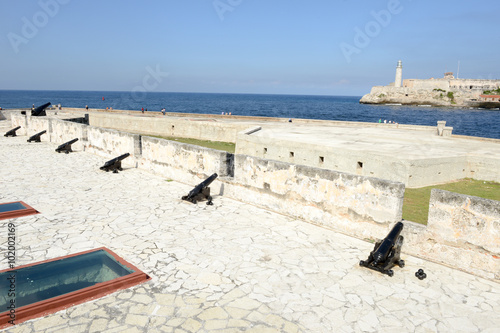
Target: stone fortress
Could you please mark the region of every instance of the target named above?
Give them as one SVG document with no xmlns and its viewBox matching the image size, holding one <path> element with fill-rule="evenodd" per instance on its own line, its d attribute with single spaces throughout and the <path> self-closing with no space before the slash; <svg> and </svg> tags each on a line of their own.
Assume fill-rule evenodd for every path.
<svg viewBox="0 0 500 333">
<path fill-rule="evenodd" d="M 445 131 L 444 123 L 437 127 L 306 120 L 295 119 L 291 124 L 286 119 L 173 113 L 163 116 L 157 112 L 144 115 L 137 111 L 113 111 L 58 108 L 47 111 L 47 117 L 30 116 L 21 110 L 2 111 L 13 127 L 19 126 L 18 135 L 30 136 L 43 130 L 42 142 L 60 144 L 75 138 L 79 139 L 73 147 L 77 151 L 94 154 L 109 159 L 128 152 L 131 156 L 124 160 L 124 168 L 141 169 L 186 184 L 197 184 L 215 172 L 220 176 L 212 184 L 214 196 L 230 198 L 299 219 L 361 239 L 383 238 L 387 233 L 387 228 L 402 219 L 402 210 L 405 188 L 424 186 L 468 177 L 486 181 L 500 181 L 499 140 L 457 136 Z M 428 226 L 406 221 L 404 232 L 406 253 L 450 266 L 493 280 L 500 280 L 499 202 L 434 189 L 429 204 Z M 231 142 L 235 143 L 235 154 L 155 137 L 182 137 Z"/>
<path fill-rule="evenodd" d="M 368 104 L 390 104 L 434 106 L 470 107 L 489 108 L 500 108 L 500 94 L 492 94 L 496 90 L 500 89 L 500 80 L 468 79 L 455 78 L 452 72 L 445 73 L 443 78 L 417 79 L 407 79 L 403 80 L 402 69 L 402 62 L 400 59 L 397 64 L 395 81 L 386 86 L 374 86 L 369 94 L 364 95 L 361 99 L 359 103 Z"/>
</svg>

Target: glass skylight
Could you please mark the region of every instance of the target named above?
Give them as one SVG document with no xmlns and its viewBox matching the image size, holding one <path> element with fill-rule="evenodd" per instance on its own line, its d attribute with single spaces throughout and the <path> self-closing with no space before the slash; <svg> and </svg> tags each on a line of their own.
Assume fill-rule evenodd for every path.
<svg viewBox="0 0 500 333">
<path fill-rule="evenodd" d="M 15 218 L 29 215 L 38 214 L 39 212 L 22 201 L 17 201 L 19 202 L 15 202 L 0 204 L 0 220 L 7 219 Z"/>
<path fill-rule="evenodd" d="M 4 311 L 15 304 L 15 323 L 40 316 L 49 313 L 113 292 L 119 289 L 123 289 L 150 279 L 147 275 L 106 248 L 98 249 L 64 257 L 7 270 L 0 271 L 0 290 L 5 291 L 0 294 L 0 308 Z M 0 327 L 9 325 L 10 317 L 10 311 L 0 313 Z M 9 293 L 9 289 L 14 291 Z"/>
</svg>

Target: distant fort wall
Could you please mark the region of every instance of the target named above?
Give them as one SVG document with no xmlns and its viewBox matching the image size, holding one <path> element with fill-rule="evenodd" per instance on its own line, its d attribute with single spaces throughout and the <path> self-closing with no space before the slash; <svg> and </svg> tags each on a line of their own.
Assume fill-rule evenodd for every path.
<svg viewBox="0 0 500 333">
<path fill-rule="evenodd" d="M 75 150 L 82 150 L 110 158 L 126 152 L 132 156 L 124 160 L 124 167 L 144 169 L 169 178 L 194 185 L 215 171 L 221 176 L 212 185 L 212 193 L 222 195 L 259 206 L 363 239 L 375 240 L 385 237 L 393 224 L 401 219 L 405 185 L 403 183 L 369 177 L 240 154 L 235 155 L 215 150 L 111 129 L 107 129 L 49 117 L 33 117 L 16 113 L 11 116 L 12 126 L 22 125 L 19 135 L 30 135 L 45 129 L 48 135 L 42 135 L 42 141 L 60 144 L 75 137 L 80 139 L 74 146 Z M 431 198 L 428 227 L 405 220 L 403 252 L 423 258 L 439 262 L 487 278 L 500 280 L 500 251 L 498 241 L 500 230 L 500 202 L 441 191 L 434 192 Z"/>
<path fill-rule="evenodd" d="M 495 108 L 500 107 L 500 102 L 491 100 L 487 101 L 480 96 L 486 91 L 492 91 L 500 88 L 500 80 L 474 79 L 463 79 L 455 78 L 451 72 L 445 73 L 443 78 L 417 79 L 406 79 L 402 80 L 402 64 L 399 60 L 396 70 L 396 81 L 386 86 L 376 86 L 372 87 L 371 92 L 365 95 L 360 99 L 360 103 L 369 104 L 392 104 L 415 105 L 449 106 L 456 107 L 472 107 Z"/>
<path fill-rule="evenodd" d="M 403 80 L 403 88 L 424 89 L 431 89 L 456 90 L 472 90 L 474 93 L 479 94 L 486 90 L 494 90 L 500 88 L 500 80 L 493 80 L 471 79 L 454 79 L 440 78 L 436 79 L 433 78 L 429 79 L 407 79 Z"/>
<path fill-rule="evenodd" d="M 172 117 L 158 118 L 151 119 L 150 117 L 138 117 L 113 113 L 92 113 L 89 120 L 91 126 L 115 129 L 135 133 L 167 137 L 172 137 L 195 138 L 201 140 L 206 140 L 228 142 L 235 142 L 236 134 L 240 131 L 244 130 L 248 125 L 235 123 L 222 123 L 214 121 L 213 118 L 206 117 L 202 118 L 176 118 Z M 188 120 L 190 126 L 185 126 Z"/>
<path fill-rule="evenodd" d="M 370 94 L 365 95 L 361 98 L 360 103 L 371 104 L 391 104 L 414 105 L 423 105 L 455 107 L 480 107 L 482 102 L 480 96 L 483 90 L 468 90 L 446 87 L 446 84 L 436 80 L 436 82 L 416 83 L 414 87 L 373 86 L 371 90 Z"/>
<path fill-rule="evenodd" d="M 89 124 L 93 126 L 115 129 L 129 132 L 156 136 L 192 138 L 202 140 L 219 141 L 236 143 L 238 133 L 249 128 L 250 124 L 276 123 L 277 122 L 286 123 L 289 119 L 285 118 L 240 116 L 229 116 L 209 114 L 167 113 L 165 117 L 158 117 L 159 112 L 150 112 L 143 114 L 139 111 L 131 111 L 115 110 L 111 111 L 99 110 L 93 110 L 87 111 L 83 109 L 63 108 L 64 113 L 68 111 L 78 114 L 89 113 Z M 318 124 L 334 126 L 348 126 L 357 127 L 361 125 L 365 127 L 378 127 L 387 126 L 387 124 L 327 120 L 305 119 L 294 119 L 293 124 Z M 399 124 L 398 126 L 409 130 L 428 131 L 436 131 L 436 126 L 431 126 Z M 52 115 L 54 111 L 49 111 L 47 115 Z"/>
</svg>

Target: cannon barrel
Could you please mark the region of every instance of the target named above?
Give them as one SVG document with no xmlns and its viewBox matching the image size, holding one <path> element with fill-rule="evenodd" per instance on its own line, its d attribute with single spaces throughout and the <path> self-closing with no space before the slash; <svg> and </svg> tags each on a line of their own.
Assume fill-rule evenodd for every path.
<svg viewBox="0 0 500 333">
<path fill-rule="evenodd" d="M 7 132 L 6 132 L 4 136 L 6 137 L 13 136 L 17 136 L 16 133 L 17 130 L 21 128 L 21 126 L 19 126 L 17 127 L 12 129 Z"/>
<path fill-rule="evenodd" d="M 190 199 L 201 193 L 203 189 L 209 186 L 218 176 L 218 175 L 219 174 L 215 173 L 213 174 L 205 180 L 199 184 L 192 190 L 189 193 L 187 197 L 187 199 Z"/>
<path fill-rule="evenodd" d="M 104 167 L 107 167 L 112 165 L 124 159 L 131 155 L 128 153 L 126 153 L 110 160 L 105 163 Z"/>
<path fill-rule="evenodd" d="M 64 151 L 67 153 L 71 152 L 71 145 L 79 140 L 80 139 L 76 138 L 74 139 L 62 144 L 56 148 L 55 152 L 60 152 Z"/>
<path fill-rule="evenodd" d="M 395 244 L 403 228 L 403 222 L 398 222 L 392 229 L 373 254 L 373 261 L 375 265 L 385 261 L 387 258 L 391 250 Z"/>
<path fill-rule="evenodd" d="M 366 261 L 361 260 L 359 264 L 364 267 L 392 276 L 394 273 L 391 268 L 397 265 L 402 268 L 404 267 L 405 263 L 400 257 L 401 250 L 403 243 L 404 237 L 400 235 L 404 226 L 402 222 L 395 223 L 395 225 L 384 239 L 376 242 L 373 250 Z"/>
<path fill-rule="evenodd" d="M 129 153 L 125 153 L 125 154 L 119 156 L 108 161 L 99 169 L 104 170 L 107 172 L 111 170 L 114 172 L 112 173 L 118 173 L 118 170 L 122 171 L 121 165 L 121 161 L 130 155 Z"/>
<path fill-rule="evenodd" d="M 49 103 L 47 103 L 35 108 L 36 109 L 32 110 L 32 116 L 46 116 L 45 109 L 51 105 L 50 101 Z"/>
<path fill-rule="evenodd" d="M 76 138 L 74 139 L 73 139 L 65 143 L 61 144 L 58 148 L 58 149 L 61 148 L 61 149 L 68 145 L 70 145 L 78 141 L 80 139 Z"/>
<path fill-rule="evenodd" d="M 30 137 L 27 141 L 29 142 L 33 141 L 37 142 L 41 142 L 40 137 L 42 135 L 47 132 L 45 131 L 47 130 L 44 130 Z"/>
<path fill-rule="evenodd" d="M 185 200 L 195 204 L 200 200 L 207 200 L 207 205 L 213 205 L 212 201 L 212 197 L 210 195 L 210 188 L 208 187 L 218 176 L 216 172 L 209 177 L 205 180 L 192 189 L 187 196 L 180 197 L 183 200 Z"/>
</svg>

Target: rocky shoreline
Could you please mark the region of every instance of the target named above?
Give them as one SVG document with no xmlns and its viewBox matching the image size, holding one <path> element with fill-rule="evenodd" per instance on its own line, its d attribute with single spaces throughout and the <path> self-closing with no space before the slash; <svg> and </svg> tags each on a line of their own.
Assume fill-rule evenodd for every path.
<svg viewBox="0 0 500 333">
<path fill-rule="evenodd" d="M 391 104 L 412 105 L 442 107 L 468 107 L 477 108 L 496 109 L 500 108 L 500 102 L 483 101 L 479 98 L 479 94 L 476 92 L 457 89 L 446 90 L 440 89 L 416 89 L 403 87 L 375 86 L 370 93 L 363 96 L 360 100 L 360 104 Z"/>
</svg>

